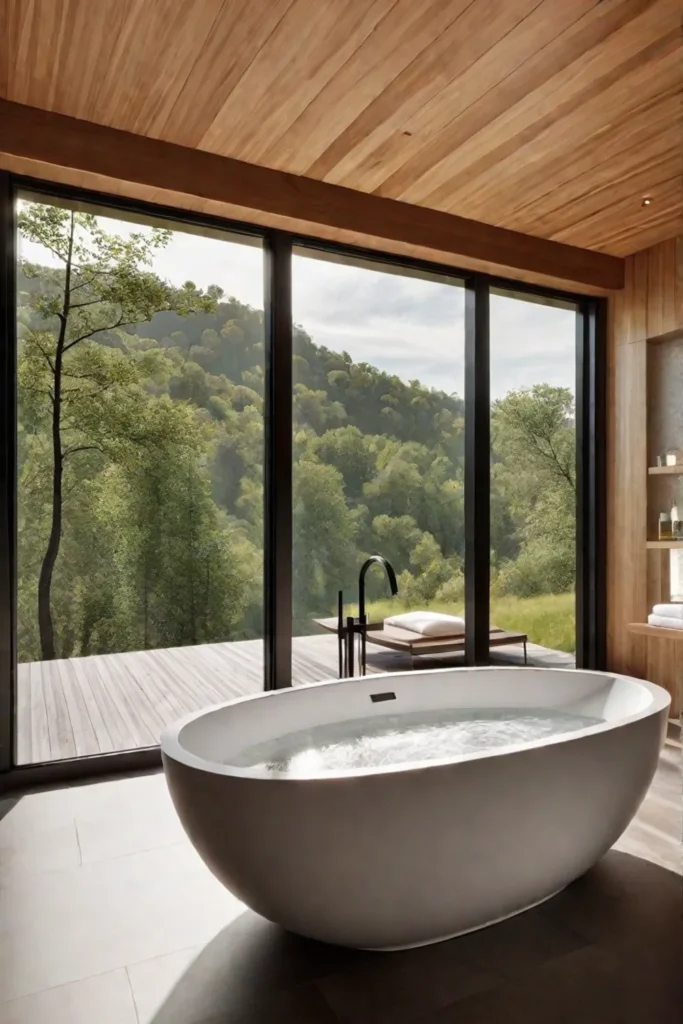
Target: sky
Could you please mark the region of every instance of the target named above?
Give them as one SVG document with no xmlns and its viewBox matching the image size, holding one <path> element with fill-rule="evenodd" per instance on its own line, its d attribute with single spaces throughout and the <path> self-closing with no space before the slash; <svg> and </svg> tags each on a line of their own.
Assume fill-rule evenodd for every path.
<svg viewBox="0 0 683 1024">
<path fill-rule="evenodd" d="M 336 351 L 346 350 L 356 362 L 367 362 L 407 381 L 415 379 L 428 386 L 462 395 L 464 388 L 464 293 L 461 286 L 297 255 L 293 259 L 293 317 L 316 342 Z M 491 295 L 491 398 L 496 399 L 513 389 L 543 383 L 575 388 L 575 312 L 503 296 Z M 256 308 L 263 308 L 262 252 L 260 247 L 176 230 L 167 248 L 156 254 L 153 270 L 176 285 L 190 279 L 203 288 L 216 283 L 229 295 Z M 19 250 L 26 258 L 51 263 L 44 250 L 22 240 Z M 138 226 L 102 217 L 104 229 L 125 235 Z"/>
</svg>

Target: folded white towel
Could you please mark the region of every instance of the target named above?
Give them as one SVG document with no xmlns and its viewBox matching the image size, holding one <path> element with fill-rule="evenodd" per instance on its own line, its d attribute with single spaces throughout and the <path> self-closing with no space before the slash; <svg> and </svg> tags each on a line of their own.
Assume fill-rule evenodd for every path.
<svg viewBox="0 0 683 1024">
<path fill-rule="evenodd" d="M 655 604 L 652 610 L 652 614 L 672 618 L 679 618 L 683 621 L 683 603 L 664 603 L 660 604 Z"/>
<path fill-rule="evenodd" d="M 661 627 L 683 630 L 683 619 L 675 617 L 670 617 L 658 615 L 653 613 L 648 616 L 648 624 Z"/>
<path fill-rule="evenodd" d="M 420 611 L 415 611 L 391 616 L 384 620 L 385 626 L 396 626 L 426 636 L 453 636 L 463 634 L 465 629 L 465 620 L 459 617 L 436 612 Z M 680 624 L 683 626 L 683 619 Z"/>
</svg>

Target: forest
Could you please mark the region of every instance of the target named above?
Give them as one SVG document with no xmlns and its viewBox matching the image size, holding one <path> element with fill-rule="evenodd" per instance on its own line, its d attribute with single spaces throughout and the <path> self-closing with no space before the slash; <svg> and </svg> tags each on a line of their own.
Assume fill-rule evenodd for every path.
<svg viewBox="0 0 683 1024">
<path fill-rule="evenodd" d="M 154 253 L 168 244 L 171 232 L 154 228 L 118 235 L 92 214 L 30 202 L 20 212 L 20 235 L 50 255 L 45 261 L 21 260 L 18 275 L 19 358 L 18 655 L 24 661 L 262 637 L 264 313 L 231 297 L 229 280 L 203 291 L 190 281 L 175 287 L 154 274 Z M 351 599 L 359 565 L 369 553 L 383 553 L 397 569 L 400 607 L 462 608 L 464 540 L 463 398 L 404 380 L 317 344 L 301 325 L 294 331 L 294 633 L 313 633 L 311 618 L 333 613 L 340 586 Z M 535 641 L 573 650 L 575 451 L 572 391 L 540 384 L 508 393 L 492 406 L 492 616 L 501 627 L 520 628 L 520 615 Z M 371 581 L 370 597 L 384 597 L 383 580 Z"/>
</svg>

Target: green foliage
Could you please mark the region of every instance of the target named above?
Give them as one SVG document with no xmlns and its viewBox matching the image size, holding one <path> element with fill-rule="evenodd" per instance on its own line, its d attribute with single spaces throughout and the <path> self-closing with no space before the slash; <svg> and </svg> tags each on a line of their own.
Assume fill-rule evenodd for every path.
<svg viewBox="0 0 683 1024">
<path fill-rule="evenodd" d="M 151 648 L 262 636 L 264 314 L 211 287 L 203 294 L 191 281 L 176 289 L 152 273 L 154 254 L 168 242 L 170 233 L 154 229 L 118 237 L 89 215 L 31 203 L 20 214 L 22 236 L 47 248 L 56 267 L 24 262 L 19 276 L 20 486 L 19 519 L 19 653 L 22 661 L 41 658 L 41 642 L 37 624 L 38 580 L 51 529 L 54 475 L 52 402 L 61 334 L 62 525 L 51 587 L 51 605 L 58 656 Z M 301 328 L 294 329 L 294 630 L 310 633 L 311 618 L 333 613 L 339 587 L 352 599 L 361 561 L 373 552 L 386 555 L 399 573 L 400 596 L 386 608 L 428 606 L 456 612 L 464 598 L 464 444 L 462 399 L 388 374 L 317 345 Z M 533 640 L 563 649 L 573 649 L 572 588 L 574 581 L 574 431 L 571 392 L 541 385 L 509 394 L 493 406 L 492 559 L 495 618 L 501 627 L 524 621 Z M 387 594 L 384 574 L 374 570 L 366 578 L 370 599 Z M 64 299 L 68 289 L 70 308 L 65 318 Z"/>
<path fill-rule="evenodd" d="M 543 385 L 508 393 L 493 409 L 492 430 L 494 455 L 492 504 L 493 590 L 495 594 L 529 597 L 546 593 L 563 593 L 573 588 L 575 579 L 575 439 L 572 396 L 570 390 Z"/>
<path fill-rule="evenodd" d="M 507 597 L 499 598 L 492 595 L 490 621 L 504 630 L 525 633 L 534 642 L 548 648 L 573 653 L 575 649 L 575 596 L 573 591 L 560 594 L 546 594 L 533 598 Z M 401 600 L 400 595 L 396 598 L 370 602 L 367 613 L 376 621 L 408 609 L 412 606 Z M 464 602 L 461 596 L 460 601 L 435 599 L 427 605 L 430 610 L 462 615 Z"/>
</svg>

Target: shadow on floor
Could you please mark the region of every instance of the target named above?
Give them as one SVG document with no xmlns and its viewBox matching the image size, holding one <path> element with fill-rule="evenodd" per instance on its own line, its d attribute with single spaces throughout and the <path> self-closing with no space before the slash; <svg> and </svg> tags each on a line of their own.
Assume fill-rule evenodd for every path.
<svg viewBox="0 0 683 1024">
<path fill-rule="evenodd" d="M 154 1024 L 374 1024 L 410 1022 L 417 1024 L 663 1024 L 680 1024 L 681 877 L 661 867 L 614 850 L 589 872 L 550 902 L 493 927 L 440 944 L 399 953 L 372 953 L 348 950 L 300 939 L 248 911 L 217 935 L 192 962 L 153 1019 Z"/>
</svg>

